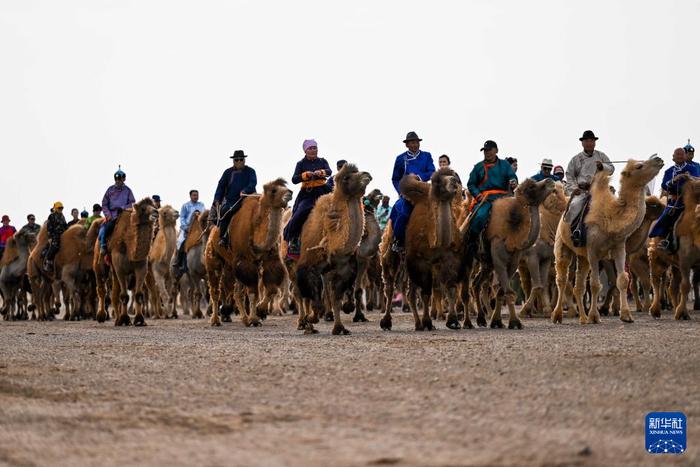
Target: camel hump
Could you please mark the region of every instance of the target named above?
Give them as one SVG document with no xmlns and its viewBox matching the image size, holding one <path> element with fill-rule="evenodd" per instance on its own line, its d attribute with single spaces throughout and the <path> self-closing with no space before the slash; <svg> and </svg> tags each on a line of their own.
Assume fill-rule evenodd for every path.
<svg viewBox="0 0 700 467">
<path fill-rule="evenodd" d="M 406 174 L 401 180 L 399 184 L 399 190 L 402 196 L 403 196 L 412 203 L 416 203 L 427 199 L 429 195 L 429 184 L 420 180 L 414 174 Z"/>
<path fill-rule="evenodd" d="M 0 267 L 12 263 L 19 255 L 17 241 L 14 237 L 10 237 L 6 243 L 5 250 L 3 256 L 1 261 L 0 259 Z"/>
</svg>

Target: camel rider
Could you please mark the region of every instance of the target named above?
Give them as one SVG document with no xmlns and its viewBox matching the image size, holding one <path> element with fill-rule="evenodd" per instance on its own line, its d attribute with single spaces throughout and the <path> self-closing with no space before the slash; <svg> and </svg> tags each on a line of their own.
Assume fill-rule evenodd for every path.
<svg viewBox="0 0 700 467">
<path fill-rule="evenodd" d="M 700 167 L 700 164 L 694 161 L 694 148 L 690 143 L 690 139 L 688 139 L 688 141 L 687 145 L 683 148 L 685 152 L 686 156 L 686 162 L 689 164 Z"/>
<path fill-rule="evenodd" d="M 570 198 L 569 205 L 563 219 L 571 225 L 572 239 L 574 246 L 585 246 L 585 227 L 583 222 L 587 209 L 590 196 L 589 192 L 593 177 L 597 171 L 597 163 L 602 162 L 604 170 L 611 174 L 615 171 L 609 159 L 603 152 L 595 150 L 597 138 L 592 130 L 585 130 L 580 140 L 584 150 L 572 158 L 568 165 L 566 173 L 565 192 Z"/>
<path fill-rule="evenodd" d="M 49 273 L 53 272 L 53 261 L 60 247 L 60 238 L 63 233 L 69 227 L 63 214 L 64 205 L 59 201 L 53 203 L 53 207 L 47 221 L 48 242 L 46 246 L 42 251 L 44 258 L 44 269 Z"/>
<path fill-rule="evenodd" d="M 98 236 L 100 248 L 100 254 L 105 257 L 105 262 L 109 262 L 107 255 L 107 239 L 114 229 L 119 213 L 124 210 L 131 208 L 135 201 L 134 195 L 129 187 L 125 185 L 126 174 L 119 167 L 118 171 L 114 174 L 115 183 L 107 189 L 103 197 L 102 204 L 102 209 L 105 219 L 100 228 Z"/>
<path fill-rule="evenodd" d="M 490 213 L 493 201 L 499 198 L 509 195 L 517 186 L 518 180 L 512 165 L 507 160 L 498 158 L 498 147 L 495 141 L 487 140 L 481 149 L 484 154 L 484 160 L 477 163 L 471 171 L 467 185 L 468 190 L 473 199 L 469 208 L 470 214 L 468 237 L 468 242 L 474 244 L 481 232 L 485 229 L 490 217 Z"/>
<path fill-rule="evenodd" d="M 230 221 L 240 208 L 244 199 L 243 195 L 256 193 L 257 178 L 255 170 L 245 164 L 245 159 L 248 157 L 243 150 L 235 150 L 232 156 L 229 157 L 233 160 L 233 166 L 224 171 L 219 181 L 217 186 L 211 211 L 213 214 L 212 222 L 215 222 L 219 229 L 219 245 L 225 247 L 229 246 L 228 229 Z"/>
<path fill-rule="evenodd" d="M 552 175 L 553 164 L 551 159 L 545 158 L 541 164 L 541 170 L 536 174 L 530 178 L 535 181 L 541 181 L 548 178 L 554 181 L 559 181 L 553 173 Z"/>
<path fill-rule="evenodd" d="M 92 208 L 92 210 L 93 214 L 87 218 L 85 225 L 85 228 L 88 229 L 92 223 L 92 222 L 103 217 L 101 216 L 102 206 L 99 204 L 95 203 Z"/>
<path fill-rule="evenodd" d="M 662 248 L 667 250 L 672 253 L 676 251 L 677 247 L 673 233 L 675 223 L 680 217 L 684 209 L 682 194 L 683 186 L 688 179 L 692 177 L 700 177 L 700 166 L 691 164 L 687 160 L 684 148 L 675 148 L 673 155 L 673 159 L 674 165 L 665 170 L 661 186 L 664 191 L 668 193 L 668 198 L 667 205 L 663 212 L 652 228 L 649 234 L 649 238 L 658 237 L 664 237 L 658 245 Z"/>
<path fill-rule="evenodd" d="M 151 198 L 153 201 L 154 202 L 154 206 L 156 209 L 160 209 L 161 207 L 161 198 L 158 194 L 154 194 Z"/>
<path fill-rule="evenodd" d="M 407 133 L 406 137 L 403 141 L 408 150 L 397 156 L 395 162 L 392 177 L 392 183 L 400 197 L 392 208 L 390 215 L 394 239 L 392 245 L 392 250 L 398 252 L 403 252 L 405 243 L 405 234 L 409 219 L 413 209 L 413 205 L 401 196 L 399 185 L 400 181 L 405 175 L 413 174 L 423 181 L 428 181 L 435 171 L 435 168 L 431 153 L 420 150 L 420 142 L 423 140 L 418 137 L 416 132 L 412 131 Z"/>
<path fill-rule="evenodd" d="M 291 217 L 284 230 L 284 238 L 288 243 L 287 256 L 293 259 L 298 259 L 301 249 L 300 239 L 303 226 L 319 197 L 332 191 L 331 187 L 327 183 L 327 179 L 333 174 L 326 159 L 318 157 L 318 146 L 316 140 L 309 139 L 304 141 L 302 146 L 306 156 L 296 164 L 292 180 L 295 185 L 301 183 L 301 189 L 295 200 Z"/>
<path fill-rule="evenodd" d="M 2 215 L 2 224 L 0 227 L 0 259 L 2 258 L 7 242 L 10 238 L 14 236 L 16 232 L 16 228 L 10 225 L 10 219 L 8 215 Z"/>
<path fill-rule="evenodd" d="M 190 200 L 183 204 L 179 212 L 180 214 L 180 228 L 177 240 L 177 254 L 174 264 L 178 268 L 177 273 L 179 275 L 183 274 L 187 269 L 186 253 L 184 247 L 185 242 L 193 216 L 196 212 L 203 212 L 205 208 L 204 204 L 199 201 L 199 191 L 194 189 L 189 192 Z"/>
<path fill-rule="evenodd" d="M 336 162 L 336 166 L 338 172 L 339 171 L 347 164 L 347 160 L 341 159 Z M 334 187 L 334 181 L 333 177 L 328 177 L 326 183 L 332 190 Z"/>
</svg>

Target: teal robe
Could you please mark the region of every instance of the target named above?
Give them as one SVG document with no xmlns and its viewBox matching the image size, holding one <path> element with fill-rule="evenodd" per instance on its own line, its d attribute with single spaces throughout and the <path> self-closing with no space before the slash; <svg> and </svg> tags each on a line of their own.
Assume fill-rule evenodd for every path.
<svg viewBox="0 0 700 467">
<path fill-rule="evenodd" d="M 511 166 L 507 161 L 497 158 L 493 164 L 486 164 L 485 161 L 481 161 L 475 165 L 470 174 L 467 186 L 468 190 L 475 200 L 475 204 L 472 208 L 477 210 L 473 215 L 472 219 L 469 226 L 469 232 L 470 236 L 478 236 L 479 233 L 484 230 L 489 220 L 492 202 L 496 199 L 508 195 L 511 179 L 517 183 L 517 177 Z M 498 190 L 502 193 L 492 193 L 491 190 Z M 482 197 L 486 197 L 486 201 L 482 202 Z"/>
</svg>

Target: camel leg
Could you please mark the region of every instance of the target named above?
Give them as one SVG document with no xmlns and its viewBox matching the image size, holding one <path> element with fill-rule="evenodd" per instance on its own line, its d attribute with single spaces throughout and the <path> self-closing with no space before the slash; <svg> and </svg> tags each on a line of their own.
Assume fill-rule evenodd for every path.
<svg viewBox="0 0 700 467">
<path fill-rule="evenodd" d="M 674 319 L 679 320 L 689 320 L 690 316 L 687 309 L 687 300 L 690 289 L 690 278 L 691 264 L 684 256 L 686 255 L 679 254 L 679 262 L 680 288 L 678 296 L 678 303 L 675 309 Z"/>
<path fill-rule="evenodd" d="M 384 293 L 383 315 L 380 321 L 380 328 L 383 330 L 391 330 L 392 324 L 391 309 L 394 291 L 394 270 L 391 268 L 390 259 L 382 261 L 382 271 L 384 279 L 384 285 L 383 289 Z"/>
<path fill-rule="evenodd" d="M 448 311 L 446 319 L 446 326 L 450 329 L 457 330 L 461 328 L 457 312 L 457 288 L 453 283 L 448 285 L 441 286 L 446 289 L 445 293 L 445 297 Z"/>
<path fill-rule="evenodd" d="M 353 318 L 353 322 L 368 322 L 367 318 L 363 315 L 363 301 L 364 291 L 362 286 L 364 278 L 365 278 L 369 264 L 369 258 L 358 258 L 357 263 L 357 274 L 354 285 L 355 314 Z"/>
<path fill-rule="evenodd" d="M 525 286 L 527 282 L 528 296 L 527 294 L 527 299 L 520 312 L 520 318 L 531 317 L 533 316 L 533 309 L 536 309 L 536 301 L 541 291 L 543 277 L 541 276 L 538 258 L 534 251 L 526 256 L 525 260 L 526 268 L 519 264 L 519 271 L 524 291 L 526 288 Z M 525 275 L 529 275 L 529 280 L 522 280 Z"/>
<path fill-rule="evenodd" d="M 586 280 L 589 274 L 590 268 L 590 264 L 586 257 L 577 257 L 576 274 L 573 292 L 575 303 L 579 317 L 580 324 L 585 324 L 587 321 L 587 317 L 585 301 L 586 285 Z"/>
<path fill-rule="evenodd" d="M 627 298 L 627 290 L 629 283 L 629 277 L 624 267 L 626 258 L 625 244 L 623 242 L 613 253 L 613 257 L 617 274 L 616 282 L 617 294 L 620 304 L 620 320 L 624 322 L 631 323 L 633 322 Z"/>
<path fill-rule="evenodd" d="M 663 279 L 666 269 L 666 265 L 657 260 L 652 260 L 650 257 L 651 281 L 653 296 L 653 301 L 649 310 L 649 314 L 654 318 L 661 318 L 661 303 L 663 292 Z"/>
<path fill-rule="evenodd" d="M 209 264 L 207 268 L 211 309 L 210 326 L 221 326 L 221 320 L 219 314 L 219 309 L 221 302 L 221 286 L 222 272 L 221 270 L 223 266 L 221 261 L 216 261 L 216 264 Z"/>
<path fill-rule="evenodd" d="M 98 309 L 95 315 L 95 319 L 96 319 L 98 323 L 102 323 L 107 320 L 108 316 L 105 305 L 105 298 L 107 293 L 105 281 L 100 277 L 97 276 L 100 274 L 95 274 L 96 280 L 96 291 L 98 299 Z"/>
<path fill-rule="evenodd" d="M 590 268 L 590 287 L 591 291 L 590 306 L 586 322 L 588 324 L 596 324 L 600 323 L 600 314 L 598 308 L 598 300 L 602 285 L 599 272 L 596 266 L 599 264 L 600 258 L 598 258 L 591 247 L 588 251 L 588 264 Z M 577 286 L 578 284 L 578 275 L 577 277 Z"/>
<path fill-rule="evenodd" d="M 563 310 L 565 298 L 567 294 L 567 287 L 569 284 L 569 274 L 570 266 L 573 260 L 573 253 L 564 244 L 559 238 L 555 242 L 555 246 L 554 250 L 556 259 L 555 263 L 557 294 L 557 302 L 551 316 L 552 323 L 562 323 L 563 319 Z"/>
<path fill-rule="evenodd" d="M 473 329 L 473 325 L 470 318 L 470 308 L 471 304 L 470 297 L 470 289 L 468 279 L 464 279 L 469 277 L 471 272 L 469 268 L 466 269 L 465 275 L 459 285 L 459 297 L 463 307 L 464 311 L 464 319 L 462 327 L 466 329 Z"/>
<path fill-rule="evenodd" d="M 257 285 L 251 287 L 245 287 L 246 292 L 247 291 L 249 311 L 248 312 L 248 326 L 258 327 L 262 325 L 261 319 L 258 313 L 258 292 Z"/>
<path fill-rule="evenodd" d="M 417 307 L 416 302 L 417 294 L 416 285 L 411 281 L 409 281 L 408 290 L 406 295 L 406 299 L 408 302 L 409 307 L 413 315 L 415 327 L 415 331 L 423 331 L 423 324 L 420 319 L 417 311 Z"/>
</svg>

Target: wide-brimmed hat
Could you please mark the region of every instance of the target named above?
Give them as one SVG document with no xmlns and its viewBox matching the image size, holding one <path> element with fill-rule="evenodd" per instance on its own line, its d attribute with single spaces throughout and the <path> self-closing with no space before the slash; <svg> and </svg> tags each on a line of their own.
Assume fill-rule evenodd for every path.
<svg viewBox="0 0 700 467">
<path fill-rule="evenodd" d="M 405 143 L 409 142 L 410 141 L 422 141 L 421 137 L 420 139 L 416 132 L 412 131 L 411 131 L 407 133 L 406 138 L 402 141 Z"/>
<path fill-rule="evenodd" d="M 498 149 L 497 143 L 496 142 L 491 140 L 487 140 L 484 144 L 480 151 L 483 151 L 491 149 Z"/>
<path fill-rule="evenodd" d="M 161 197 L 159 195 L 155 194 L 151 197 L 153 201 L 156 201 L 160 202 L 161 201 Z"/>
<path fill-rule="evenodd" d="M 3 215 L 1 219 L 2 222 L 10 222 L 10 219 L 8 215 Z"/>
<path fill-rule="evenodd" d="M 553 166 L 553 164 L 552 159 L 544 158 L 542 161 L 541 166 L 552 168 Z"/>
<path fill-rule="evenodd" d="M 578 139 L 581 141 L 588 139 L 598 140 L 599 138 L 595 136 L 594 132 L 591 130 L 585 130 L 581 138 Z"/>
<path fill-rule="evenodd" d="M 245 154 L 243 150 L 235 150 L 232 156 L 229 157 L 232 159 L 246 158 L 249 156 Z"/>
</svg>

